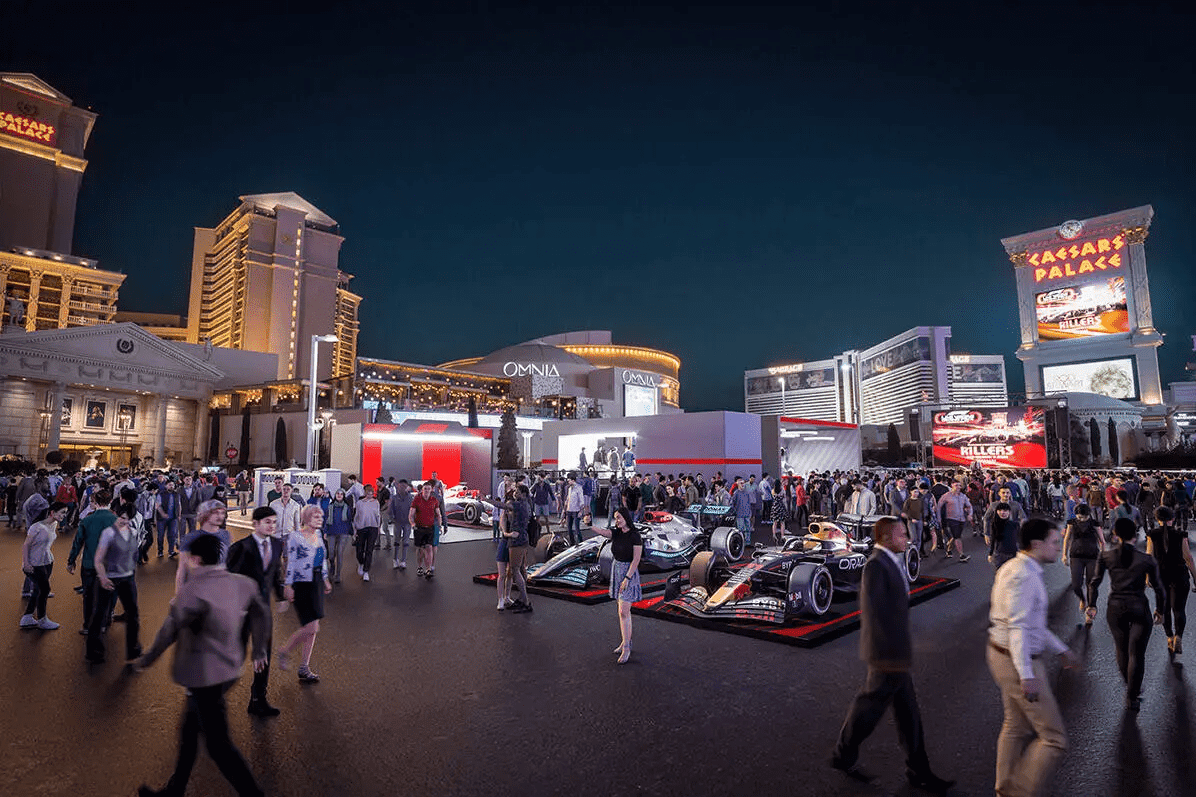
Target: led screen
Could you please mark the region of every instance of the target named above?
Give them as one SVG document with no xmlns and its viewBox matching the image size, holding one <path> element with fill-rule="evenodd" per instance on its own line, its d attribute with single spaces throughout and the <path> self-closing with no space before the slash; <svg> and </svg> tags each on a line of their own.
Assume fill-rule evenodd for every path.
<svg viewBox="0 0 1196 797">
<path fill-rule="evenodd" d="M 1059 288 L 1036 294 L 1035 299 L 1039 340 L 1043 341 L 1066 340 L 1130 332 L 1125 277 L 1116 276 L 1095 282 L 1079 285 Z"/>
<path fill-rule="evenodd" d="M 935 462 L 937 466 L 968 465 L 978 461 L 982 467 L 1044 468 L 1047 464 L 1044 409 L 1039 406 L 995 409 L 959 409 L 934 413 L 932 431 Z"/>
<path fill-rule="evenodd" d="M 658 388 L 636 385 L 624 385 L 624 415 L 628 417 L 653 415 L 658 414 Z"/>
<path fill-rule="evenodd" d="M 1132 358 L 1119 359 L 1042 367 L 1043 387 L 1044 393 L 1071 392 L 1087 392 L 1118 399 L 1136 399 L 1137 391 Z"/>
</svg>

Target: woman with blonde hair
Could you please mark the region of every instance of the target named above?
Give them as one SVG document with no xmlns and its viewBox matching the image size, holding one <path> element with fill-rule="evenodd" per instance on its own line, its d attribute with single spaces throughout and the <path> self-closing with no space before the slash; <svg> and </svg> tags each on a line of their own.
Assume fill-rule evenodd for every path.
<svg viewBox="0 0 1196 797">
<path fill-rule="evenodd" d="M 310 661 L 319 627 L 319 621 L 324 615 L 324 596 L 332 592 L 332 583 L 323 571 L 326 555 L 326 551 L 321 532 L 324 524 L 324 514 L 319 505 L 306 505 L 301 513 L 299 529 L 287 538 L 287 559 L 284 594 L 284 600 L 294 606 L 300 626 L 277 652 L 278 666 L 287 671 L 294 647 L 302 646 L 301 663 L 298 669 L 298 677 L 301 683 L 317 683 L 320 679 L 310 668 Z"/>
</svg>

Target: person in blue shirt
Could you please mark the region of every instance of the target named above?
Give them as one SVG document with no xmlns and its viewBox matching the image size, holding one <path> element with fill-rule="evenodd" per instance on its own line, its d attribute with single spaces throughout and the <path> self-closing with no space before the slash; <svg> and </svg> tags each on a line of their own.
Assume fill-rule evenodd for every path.
<svg viewBox="0 0 1196 797">
<path fill-rule="evenodd" d="M 746 544 L 751 545 L 752 519 L 752 508 L 751 497 L 742 477 L 735 477 L 735 490 L 732 496 L 731 505 L 735 512 L 737 526 L 744 534 Z"/>
</svg>

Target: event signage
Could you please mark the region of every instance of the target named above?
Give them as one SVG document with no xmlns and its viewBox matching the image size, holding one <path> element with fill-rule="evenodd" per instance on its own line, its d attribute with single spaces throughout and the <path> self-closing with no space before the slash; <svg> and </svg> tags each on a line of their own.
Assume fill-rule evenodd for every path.
<svg viewBox="0 0 1196 797">
<path fill-rule="evenodd" d="M 1045 410 L 1040 407 L 1026 407 L 991 409 L 961 409 L 934 413 L 932 431 L 936 466 L 967 465 L 978 462 L 982 467 L 1043 468 L 1047 466 L 1045 426 Z"/>
<path fill-rule="evenodd" d="M 1058 288 L 1035 294 L 1035 304 L 1039 341 L 1066 340 L 1130 332 L 1125 276 L 1119 275 L 1114 277 L 1074 286 Z"/>
<path fill-rule="evenodd" d="M 526 363 L 506 362 L 503 366 L 503 374 L 508 377 L 514 377 L 531 375 L 535 376 L 556 377 L 561 377 L 556 364 L 548 363 L 539 364 L 531 363 Z"/>
<path fill-rule="evenodd" d="M 628 370 L 623 370 L 621 375 L 622 381 L 625 385 L 637 385 L 655 388 L 657 384 L 655 376 Z"/>
<path fill-rule="evenodd" d="M 56 141 L 56 130 L 54 126 L 25 116 L 5 111 L 0 111 L 0 131 L 54 147 Z"/>
<path fill-rule="evenodd" d="M 757 395 L 774 393 L 779 393 L 785 390 L 801 390 L 833 387 L 835 383 L 835 368 L 818 368 L 820 369 L 795 373 L 785 376 L 752 377 L 747 380 L 748 395 Z"/>
<path fill-rule="evenodd" d="M 1028 254 L 1027 262 L 1034 267 L 1034 279 L 1036 283 L 1103 272 L 1122 267 L 1123 262 L 1120 251 L 1126 245 L 1122 233 L 1112 237 L 1074 243 Z"/>
<path fill-rule="evenodd" d="M 1092 393 L 1112 398 L 1130 400 L 1136 398 L 1137 392 L 1132 358 L 1115 359 L 1046 366 L 1042 366 L 1042 384 L 1045 393 L 1078 392 Z"/>
<path fill-rule="evenodd" d="M 860 379 L 863 381 L 897 369 L 915 362 L 926 361 L 930 360 L 931 341 L 929 337 L 923 336 L 902 342 L 883 351 L 863 359 L 860 366 Z"/>
<path fill-rule="evenodd" d="M 952 362 L 953 382 L 966 383 L 983 383 L 1004 384 L 1003 367 L 999 364 L 975 364 L 964 362 Z"/>
</svg>

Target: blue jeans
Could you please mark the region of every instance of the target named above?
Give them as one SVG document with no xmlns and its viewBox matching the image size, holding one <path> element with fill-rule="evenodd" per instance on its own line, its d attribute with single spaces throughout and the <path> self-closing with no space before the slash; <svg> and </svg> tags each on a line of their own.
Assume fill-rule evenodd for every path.
<svg viewBox="0 0 1196 797">
<path fill-rule="evenodd" d="M 178 519 L 176 518 L 166 519 L 158 518 L 156 525 L 157 541 L 157 552 L 160 557 L 163 553 L 163 548 L 164 536 L 168 546 L 168 550 L 171 554 L 175 553 L 178 541 L 177 537 Z"/>
<path fill-rule="evenodd" d="M 749 544 L 751 543 L 752 521 L 750 517 L 736 517 L 736 525 L 739 530 L 743 532 L 745 539 L 745 543 Z"/>
<path fill-rule="evenodd" d="M 566 512 L 565 514 L 567 525 L 567 531 L 571 544 L 576 545 L 581 542 L 581 531 L 580 512 Z"/>
</svg>

